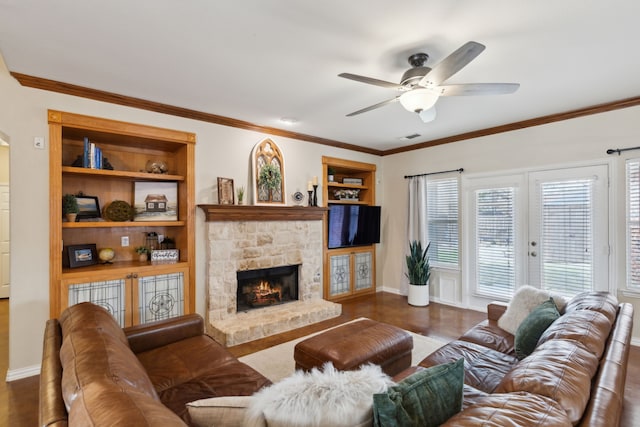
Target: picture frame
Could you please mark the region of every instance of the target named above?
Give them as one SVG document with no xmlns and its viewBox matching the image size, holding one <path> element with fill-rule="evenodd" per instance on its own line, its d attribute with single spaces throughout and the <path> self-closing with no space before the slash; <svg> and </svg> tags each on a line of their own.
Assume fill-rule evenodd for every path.
<svg viewBox="0 0 640 427">
<path fill-rule="evenodd" d="M 81 267 L 95 265 L 99 263 L 96 244 L 81 244 L 77 245 L 70 245 L 65 247 L 64 254 L 64 261 L 66 261 L 64 266 L 71 268 Z"/>
<path fill-rule="evenodd" d="M 134 221 L 178 221 L 178 183 L 173 181 L 163 182 L 156 182 L 136 181 L 134 184 Z"/>
<path fill-rule="evenodd" d="M 231 205 L 235 204 L 235 200 L 234 183 L 233 179 L 227 178 L 218 177 L 217 180 L 218 200 L 218 204 L 225 205 Z"/>
<path fill-rule="evenodd" d="M 85 219 L 100 218 L 101 214 L 99 202 L 98 197 L 94 196 L 76 195 L 76 198 L 78 205 L 79 210 L 77 216 L 78 219 Z"/>
</svg>

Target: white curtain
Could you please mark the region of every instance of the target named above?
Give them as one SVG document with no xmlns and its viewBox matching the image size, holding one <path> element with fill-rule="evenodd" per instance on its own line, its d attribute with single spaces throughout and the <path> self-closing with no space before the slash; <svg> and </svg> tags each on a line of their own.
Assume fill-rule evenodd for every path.
<svg viewBox="0 0 640 427">
<path fill-rule="evenodd" d="M 405 253 L 408 253 L 409 243 L 414 240 L 418 240 L 422 242 L 423 248 L 426 243 L 425 239 L 427 234 L 427 220 L 426 216 L 427 206 L 427 176 L 408 177 L 408 189 L 409 193 L 408 202 L 407 240 L 405 243 Z M 408 290 L 408 280 L 403 273 L 401 293 L 406 294 Z M 406 263 L 403 257 L 403 272 L 406 272 Z"/>
</svg>

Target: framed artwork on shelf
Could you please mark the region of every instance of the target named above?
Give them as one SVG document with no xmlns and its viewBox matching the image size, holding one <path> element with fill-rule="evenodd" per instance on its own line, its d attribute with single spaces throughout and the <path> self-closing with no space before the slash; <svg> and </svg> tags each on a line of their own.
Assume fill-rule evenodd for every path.
<svg viewBox="0 0 640 427">
<path fill-rule="evenodd" d="M 230 204 L 233 205 L 234 203 L 234 184 L 233 179 L 217 177 L 218 203 L 224 205 Z"/>
<path fill-rule="evenodd" d="M 80 245 L 70 245 L 65 248 L 64 254 L 65 258 L 63 264 L 64 267 L 74 268 L 88 266 L 98 264 L 99 260 L 97 253 L 96 244 L 82 244 Z"/>
<path fill-rule="evenodd" d="M 177 221 L 178 217 L 178 186 L 177 182 L 134 182 L 134 221 Z"/>
<path fill-rule="evenodd" d="M 78 205 L 79 210 L 77 216 L 78 219 L 85 219 L 100 218 L 101 216 L 100 207 L 98 197 L 93 196 L 81 195 L 76 195 L 76 198 Z"/>
</svg>

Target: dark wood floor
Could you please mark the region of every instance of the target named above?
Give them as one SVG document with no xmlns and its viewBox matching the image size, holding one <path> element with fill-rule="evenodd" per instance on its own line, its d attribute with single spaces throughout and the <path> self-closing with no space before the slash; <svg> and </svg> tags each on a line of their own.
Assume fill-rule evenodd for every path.
<svg viewBox="0 0 640 427">
<path fill-rule="evenodd" d="M 426 307 L 412 307 L 407 304 L 406 298 L 388 293 L 379 293 L 373 296 L 360 297 L 343 304 L 343 313 L 339 317 L 293 331 L 230 348 L 231 352 L 237 356 L 242 356 L 284 342 L 360 317 L 366 317 L 394 325 L 424 335 L 444 340 L 455 339 L 473 325 L 486 318 L 484 313 L 460 309 L 433 303 Z M 29 427 L 37 425 L 38 390 L 38 376 L 9 383 L 4 383 L 8 362 L 8 300 L 0 300 L 0 387 L 0 426 Z M 630 356 L 625 394 L 625 404 L 621 426 L 640 426 L 640 405 L 634 405 L 640 398 L 640 348 L 632 347 Z"/>
</svg>

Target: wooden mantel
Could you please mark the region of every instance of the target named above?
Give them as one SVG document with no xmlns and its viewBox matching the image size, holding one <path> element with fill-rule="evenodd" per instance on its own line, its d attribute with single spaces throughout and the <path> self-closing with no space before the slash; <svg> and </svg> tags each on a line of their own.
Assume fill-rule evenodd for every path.
<svg viewBox="0 0 640 427">
<path fill-rule="evenodd" d="M 209 222 L 216 221 L 289 221 L 312 220 L 322 220 L 329 208 L 323 207 L 291 206 L 272 206 L 250 205 L 230 205 L 202 204 L 198 206 L 206 213 L 205 221 Z"/>
</svg>

